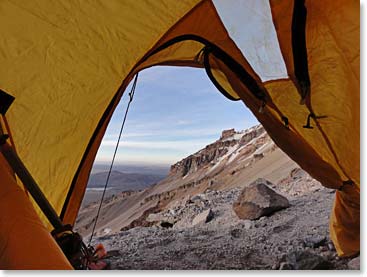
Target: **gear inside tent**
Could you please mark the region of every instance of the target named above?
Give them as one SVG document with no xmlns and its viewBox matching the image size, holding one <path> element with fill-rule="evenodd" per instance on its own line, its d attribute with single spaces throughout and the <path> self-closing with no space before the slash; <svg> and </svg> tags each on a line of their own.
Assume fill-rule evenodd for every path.
<svg viewBox="0 0 367 277">
<path fill-rule="evenodd" d="M 202 67 L 219 90 L 230 99 L 242 101 L 253 113 L 277 145 L 313 177 L 327 187 L 337 189 L 330 221 L 330 234 L 340 256 L 352 256 L 360 251 L 360 95 L 359 2 L 340 0 L 309 1 L 301 0 L 244 0 L 122 1 L 116 0 L 87 2 L 54 0 L 20 1 L 0 2 L 0 61 L 0 110 L 1 114 L 0 197 L 0 269 L 68 269 L 72 267 L 49 232 L 58 227 L 72 226 L 75 222 L 95 156 L 113 112 L 128 84 L 140 70 L 157 65 Z M 28 188 L 29 182 L 35 185 L 33 190 Z"/>
</svg>

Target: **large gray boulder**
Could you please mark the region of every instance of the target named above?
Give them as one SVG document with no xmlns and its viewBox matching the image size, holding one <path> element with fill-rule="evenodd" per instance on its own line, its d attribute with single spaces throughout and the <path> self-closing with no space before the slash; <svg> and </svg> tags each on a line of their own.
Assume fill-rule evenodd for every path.
<svg viewBox="0 0 367 277">
<path fill-rule="evenodd" d="M 270 182 L 263 179 L 259 179 L 244 188 L 241 193 L 237 200 L 233 203 L 233 208 L 235 212 L 240 219 L 247 219 L 254 220 L 260 218 L 260 217 L 269 215 L 276 211 L 289 207 L 289 203 L 287 199 L 283 196 L 277 193 L 266 185 L 265 183 L 271 184 Z"/>
</svg>

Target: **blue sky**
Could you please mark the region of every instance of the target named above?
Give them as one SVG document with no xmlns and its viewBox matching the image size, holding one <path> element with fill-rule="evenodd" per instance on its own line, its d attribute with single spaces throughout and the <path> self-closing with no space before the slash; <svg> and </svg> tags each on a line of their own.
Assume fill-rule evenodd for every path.
<svg viewBox="0 0 367 277">
<path fill-rule="evenodd" d="M 204 70 L 200 69 L 176 67 L 161 67 L 150 68 L 140 72 L 136 89 L 134 100 L 131 105 L 116 158 L 116 162 L 121 163 L 144 164 L 172 164 L 193 153 L 219 138 L 222 130 L 232 128 L 239 130 L 245 129 L 259 123 L 242 101 L 233 102 L 227 99 L 217 90 L 208 78 Z M 96 158 L 96 162 L 110 162 L 113 154 L 121 124 L 128 100 L 128 93 L 125 93 L 112 118 Z"/>
</svg>

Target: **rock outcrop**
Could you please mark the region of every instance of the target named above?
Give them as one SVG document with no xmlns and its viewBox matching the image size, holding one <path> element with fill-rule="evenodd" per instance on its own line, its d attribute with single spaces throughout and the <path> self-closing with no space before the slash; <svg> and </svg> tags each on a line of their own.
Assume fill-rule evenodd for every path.
<svg viewBox="0 0 367 277">
<path fill-rule="evenodd" d="M 184 176 L 188 174 L 196 171 L 204 166 L 209 164 L 224 155 L 228 152 L 228 148 L 237 144 L 237 140 L 229 140 L 223 141 L 219 140 L 207 146 L 202 150 L 186 158 L 171 166 L 170 175 L 175 175 Z"/>
<path fill-rule="evenodd" d="M 221 138 L 219 139 L 223 140 L 227 139 L 235 135 L 236 133 L 234 128 L 226 130 L 224 130 L 222 132 Z"/>
<path fill-rule="evenodd" d="M 263 179 L 259 179 L 252 183 L 247 187 L 242 190 L 241 194 L 237 200 L 233 205 L 233 208 L 235 212 L 240 219 L 248 219 L 252 220 L 260 218 L 260 217 L 269 215 L 276 211 L 289 207 L 289 203 L 287 199 L 283 196 L 277 193 L 266 185 Z"/>
<path fill-rule="evenodd" d="M 254 144 L 247 145 L 247 149 L 243 149 L 245 154 L 249 154 L 254 153 L 257 149 L 257 145 L 266 145 L 266 142 L 270 141 L 270 137 L 266 134 L 264 129 L 260 124 L 247 130 L 238 132 L 233 129 L 225 130 L 222 133 L 220 139 L 211 144 L 208 145 L 203 149 L 193 154 L 171 166 L 170 175 L 185 176 L 198 170 L 208 165 L 215 165 L 220 159 L 222 157 L 229 153 L 231 147 L 237 146 L 237 148 L 244 146 L 254 139 L 258 138 L 256 145 Z M 263 153 L 256 153 L 255 158 L 263 157 Z"/>
</svg>

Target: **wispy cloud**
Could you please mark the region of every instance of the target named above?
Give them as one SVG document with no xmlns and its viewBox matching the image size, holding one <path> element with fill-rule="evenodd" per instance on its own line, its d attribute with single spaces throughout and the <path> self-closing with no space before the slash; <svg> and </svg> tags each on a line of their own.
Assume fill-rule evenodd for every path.
<svg viewBox="0 0 367 277">
<path fill-rule="evenodd" d="M 181 129 L 163 130 L 158 128 L 151 130 L 144 129 L 140 132 L 127 132 L 122 134 L 122 140 L 129 138 L 147 138 L 147 137 L 151 138 L 178 137 L 182 137 L 184 141 L 186 137 L 206 137 L 210 136 L 212 138 L 219 137 L 221 133 L 221 128 L 206 128 L 200 129 L 202 128 L 188 129 Z M 117 132 L 112 134 L 106 134 L 103 140 L 117 140 L 118 136 Z"/>
<path fill-rule="evenodd" d="M 138 164 L 143 165 L 145 164 L 148 165 L 161 165 L 168 166 L 173 164 L 182 159 L 184 157 L 177 155 L 166 155 L 158 157 L 153 155 L 148 155 L 141 156 L 143 155 L 123 155 L 116 160 L 117 163 Z M 99 163 L 106 163 L 110 164 L 111 162 L 111 156 L 104 154 L 99 154 L 95 160 Z"/>
<path fill-rule="evenodd" d="M 200 140 L 178 141 L 121 141 L 119 145 L 122 148 L 142 149 L 151 150 L 167 150 L 184 151 L 196 149 L 198 150 L 213 141 L 206 139 L 208 140 Z M 103 140 L 101 146 L 104 147 L 116 147 L 116 140 Z"/>
</svg>

